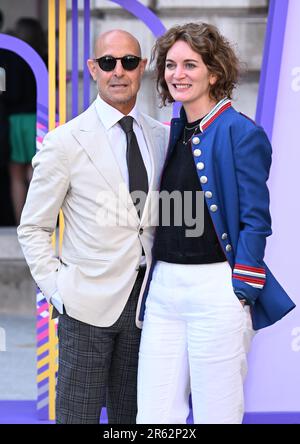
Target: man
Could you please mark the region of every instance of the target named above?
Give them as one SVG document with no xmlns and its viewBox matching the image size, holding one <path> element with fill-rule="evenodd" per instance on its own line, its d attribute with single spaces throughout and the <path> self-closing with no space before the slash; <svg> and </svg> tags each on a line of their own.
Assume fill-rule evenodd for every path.
<svg viewBox="0 0 300 444">
<path fill-rule="evenodd" d="M 167 147 L 168 131 L 164 126 L 137 110 L 136 99 L 147 60 L 141 58 L 140 43 L 130 34 L 119 29 L 100 35 L 95 46 L 95 58 L 87 61 L 92 78 L 97 82 L 99 95 L 89 109 L 73 120 L 49 133 L 45 138 L 43 147 L 33 160 L 34 173 L 18 232 L 20 242 L 34 279 L 45 296 L 61 314 L 59 318 L 59 364 L 56 409 L 57 423 L 98 423 L 102 405 L 107 405 L 109 423 L 135 423 L 137 366 L 140 331 L 135 322 L 137 309 L 140 305 L 141 288 L 149 269 L 154 227 L 149 224 L 151 211 L 150 198 L 143 204 L 131 198 L 133 192 L 149 193 L 157 189 Z M 51 245 L 51 236 L 56 226 L 57 216 L 61 207 L 64 214 L 65 227 L 62 253 L 60 259 L 55 257 Z"/>
</svg>

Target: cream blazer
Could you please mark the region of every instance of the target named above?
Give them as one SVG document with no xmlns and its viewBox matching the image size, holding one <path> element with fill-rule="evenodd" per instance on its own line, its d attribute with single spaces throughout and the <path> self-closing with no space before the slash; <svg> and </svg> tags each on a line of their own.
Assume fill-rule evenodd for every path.
<svg viewBox="0 0 300 444">
<path fill-rule="evenodd" d="M 115 158 L 104 128 L 98 116 L 94 102 L 86 111 L 76 118 L 50 132 L 44 139 L 43 146 L 33 159 L 34 174 L 29 189 L 18 232 L 19 241 L 35 282 L 48 300 L 55 291 L 59 292 L 68 314 L 72 317 L 88 324 L 103 327 L 112 325 L 119 317 L 127 301 L 136 279 L 143 246 L 146 257 L 147 268 L 137 308 L 139 313 L 141 296 L 146 282 L 151 261 L 151 250 L 155 226 L 157 222 L 157 207 L 151 203 L 150 196 L 158 189 L 168 143 L 169 129 L 148 116 L 141 113 L 141 125 L 150 155 L 152 170 L 148 195 L 141 220 L 139 219 Z M 51 244 L 51 238 L 56 226 L 60 207 L 63 212 L 65 224 L 61 257 L 56 256 Z M 137 319 L 137 326 L 141 326 Z"/>
</svg>

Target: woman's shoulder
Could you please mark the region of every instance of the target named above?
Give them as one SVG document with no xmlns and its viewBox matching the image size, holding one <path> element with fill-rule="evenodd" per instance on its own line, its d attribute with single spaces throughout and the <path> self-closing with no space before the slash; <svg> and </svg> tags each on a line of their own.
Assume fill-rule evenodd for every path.
<svg viewBox="0 0 300 444">
<path fill-rule="evenodd" d="M 229 116 L 227 130 L 230 135 L 230 139 L 233 144 L 237 146 L 245 143 L 249 144 L 250 142 L 260 146 L 264 145 L 271 151 L 271 145 L 267 135 L 263 128 L 258 124 L 251 118 L 241 112 L 237 111 L 233 108 L 231 108 L 231 116 Z"/>
<path fill-rule="evenodd" d="M 236 110 L 235 108 L 231 107 L 229 111 L 231 111 L 227 115 L 227 128 L 230 129 L 231 134 L 239 136 L 241 134 L 246 134 L 250 132 L 253 133 L 260 133 L 264 132 L 263 128 L 257 123 L 253 119 L 242 112 Z"/>
<path fill-rule="evenodd" d="M 252 129 L 259 126 L 255 121 L 255 120 L 242 112 L 237 110 L 232 106 L 230 109 L 230 113 L 228 113 L 229 122 L 235 125 L 240 125 Z"/>
</svg>

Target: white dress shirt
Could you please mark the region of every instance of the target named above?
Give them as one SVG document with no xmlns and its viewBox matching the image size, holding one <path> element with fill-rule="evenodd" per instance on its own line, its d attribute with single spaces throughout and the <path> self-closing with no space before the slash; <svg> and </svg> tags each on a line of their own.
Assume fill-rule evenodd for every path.
<svg viewBox="0 0 300 444">
<path fill-rule="evenodd" d="M 60 295 L 58 291 L 57 291 L 51 296 L 50 301 L 50 303 L 57 309 L 60 314 L 63 314 L 63 306 L 64 308 L 63 302 Z"/>
<path fill-rule="evenodd" d="M 111 106 L 103 100 L 102 100 L 98 94 L 96 101 L 96 109 L 99 117 L 106 130 L 111 147 L 121 172 L 123 178 L 129 189 L 129 178 L 126 158 L 127 142 L 126 135 L 118 122 L 125 116 L 115 108 Z M 151 164 L 150 157 L 139 119 L 139 113 L 136 106 L 135 106 L 128 115 L 133 117 L 133 129 L 135 133 L 148 176 L 148 183 L 151 181 Z"/>
</svg>

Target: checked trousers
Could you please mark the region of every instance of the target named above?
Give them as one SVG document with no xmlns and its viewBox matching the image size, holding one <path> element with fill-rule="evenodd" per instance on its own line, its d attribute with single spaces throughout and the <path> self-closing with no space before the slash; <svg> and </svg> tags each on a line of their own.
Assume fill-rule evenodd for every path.
<svg viewBox="0 0 300 444">
<path fill-rule="evenodd" d="M 126 305 L 118 320 L 111 327 L 98 327 L 86 324 L 65 314 L 59 316 L 58 334 L 59 340 L 59 363 L 56 402 L 56 422 L 60 424 L 72 423 L 99 424 L 102 406 L 107 406 L 108 422 L 114 424 L 132 424 L 136 423 L 137 405 L 137 375 L 138 355 L 141 331 L 135 325 L 136 308 L 139 294 L 145 271 L 140 269 L 135 283 Z"/>
</svg>

